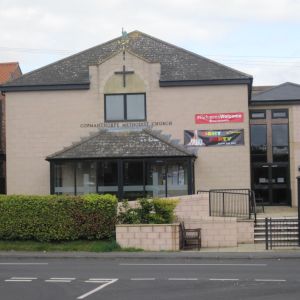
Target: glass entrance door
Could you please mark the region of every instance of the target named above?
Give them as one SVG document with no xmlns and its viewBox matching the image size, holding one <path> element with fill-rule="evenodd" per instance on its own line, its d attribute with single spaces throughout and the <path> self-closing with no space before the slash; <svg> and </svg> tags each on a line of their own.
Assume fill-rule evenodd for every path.
<svg viewBox="0 0 300 300">
<path fill-rule="evenodd" d="M 282 163 L 276 164 L 256 164 L 252 166 L 252 176 L 253 188 L 255 192 L 256 198 L 263 201 L 265 205 L 290 205 L 290 200 L 289 177 L 289 171 L 288 164 Z"/>
</svg>

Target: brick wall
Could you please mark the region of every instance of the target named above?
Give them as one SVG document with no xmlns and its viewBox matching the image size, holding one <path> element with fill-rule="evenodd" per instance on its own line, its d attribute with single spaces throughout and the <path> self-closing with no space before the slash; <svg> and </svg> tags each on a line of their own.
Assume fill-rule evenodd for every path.
<svg viewBox="0 0 300 300">
<path fill-rule="evenodd" d="M 131 225 L 126 224 L 122 225 L 116 225 L 116 239 L 120 246 L 124 248 L 131 247 L 139 248 L 150 251 L 158 251 L 162 250 L 167 251 L 178 251 L 180 247 L 180 237 L 179 224 L 167 224 L 163 225 L 151 224 L 137 224 Z"/>
</svg>

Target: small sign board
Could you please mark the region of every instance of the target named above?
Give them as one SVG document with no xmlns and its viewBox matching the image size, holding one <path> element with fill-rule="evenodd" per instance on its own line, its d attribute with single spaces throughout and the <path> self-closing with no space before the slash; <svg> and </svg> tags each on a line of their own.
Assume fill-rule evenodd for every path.
<svg viewBox="0 0 300 300">
<path fill-rule="evenodd" d="M 207 124 L 224 123 L 243 122 L 244 120 L 244 113 L 242 112 L 234 112 L 232 113 L 221 113 L 201 114 L 196 114 L 195 117 L 195 123 L 198 124 Z"/>
</svg>

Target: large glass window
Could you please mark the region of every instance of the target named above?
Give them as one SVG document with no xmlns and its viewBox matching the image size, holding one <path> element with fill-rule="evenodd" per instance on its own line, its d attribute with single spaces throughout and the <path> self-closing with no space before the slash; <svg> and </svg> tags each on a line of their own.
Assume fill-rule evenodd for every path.
<svg viewBox="0 0 300 300">
<path fill-rule="evenodd" d="M 63 161 L 51 162 L 52 178 L 52 184 L 51 189 L 54 194 L 63 194 L 78 195 L 92 193 L 107 194 L 114 194 L 120 199 L 134 200 L 145 197 L 162 197 L 183 195 L 187 195 L 192 191 L 191 184 L 187 181 L 192 175 L 192 170 L 188 168 L 188 161 L 185 159 L 162 159 L 157 160 L 151 159 L 121 159 L 85 160 Z M 187 172 L 191 172 L 189 176 Z"/>
<path fill-rule="evenodd" d="M 251 125 L 250 130 L 251 128 L 251 153 L 252 161 L 255 162 L 266 162 L 267 160 L 267 126 L 265 125 Z"/>
<path fill-rule="evenodd" d="M 125 121 L 146 120 L 145 94 L 120 94 L 118 95 L 105 95 L 105 117 L 106 121 Z"/>
<path fill-rule="evenodd" d="M 263 200 L 265 204 L 275 205 L 288 204 L 290 203 L 290 189 L 289 166 L 289 152 L 288 109 L 283 109 L 256 110 L 251 111 L 250 119 L 251 137 L 252 179 L 252 185 L 259 200 Z M 263 111 L 265 117 L 263 118 Z"/>
</svg>

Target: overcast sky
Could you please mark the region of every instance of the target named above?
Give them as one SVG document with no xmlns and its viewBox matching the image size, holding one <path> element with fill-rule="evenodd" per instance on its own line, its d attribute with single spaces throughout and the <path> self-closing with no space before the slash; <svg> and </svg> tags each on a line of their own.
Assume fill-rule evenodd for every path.
<svg viewBox="0 0 300 300">
<path fill-rule="evenodd" d="M 254 76 L 254 85 L 277 84 L 288 81 L 300 83 L 300 0 L 149 0 L 86 0 L 82 1 L 72 0 L 53 0 L 49 1 L 33 0 L 0 0 L 0 27 L 1 31 L 0 54 L 0 62 L 13 61 L 19 61 L 23 74 L 75 53 L 119 36 L 123 26 L 127 32 L 138 30 L 225 64 Z"/>
</svg>

